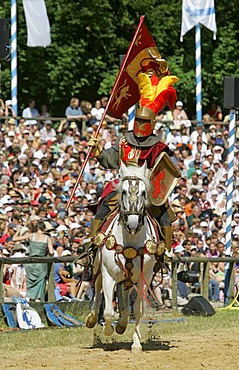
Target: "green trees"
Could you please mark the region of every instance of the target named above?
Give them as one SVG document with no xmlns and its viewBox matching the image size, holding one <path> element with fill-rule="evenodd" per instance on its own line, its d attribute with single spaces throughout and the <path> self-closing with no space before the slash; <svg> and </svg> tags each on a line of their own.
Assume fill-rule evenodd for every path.
<svg viewBox="0 0 239 370">
<path fill-rule="evenodd" d="M 195 94 L 195 31 L 191 30 L 185 37 L 183 43 L 179 42 L 181 23 L 181 2 L 173 0 L 162 3 L 156 0 L 67 0 L 46 0 L 47 9 L 51 27 L 52 45 L 47 48 L 29 48 L 26 44 L 27 33 L 22 5 L 22 1 L 18 0 L 18 74 L 19 112 L 25 106 L 29 97 L 35 97 L 38 107 L 45 102 L 53 115 L 63 115 L 70 98 L 75 94 L 81 99 L 93 101 L 99 96 L 108 95 L 117 75 L 119 66 L 119 54 L 125 54 L 132 38 L 141 14 L 146 14 L 145 22 L 157 45 L 163 57 L 167 59 L 170 70 L 181 79 L 177 85 L 178 97 L 186 103 L 190 115 L 194 114 Z M 238 21 L 239 3 L 235 0 L 228 1 L 222 0 L 216 3 L 216 14 L 218 31 L 217 40 L 213 41 L 211 32 L 202 27 L 202 67 L 203 107 L 206 108 L 211 99 L 221 104 L 223 92 L 223 76 L 239 75 L 239 50 L 237 46 L 239 39 L 239 25 Z M 2 76 L 1 81 L 3 98 L 10 98 L 10 62 L 2 61 Z M 10 18 L 10 0 L 2 0 L 0 4 L 0 18 Z"/>
</svg>

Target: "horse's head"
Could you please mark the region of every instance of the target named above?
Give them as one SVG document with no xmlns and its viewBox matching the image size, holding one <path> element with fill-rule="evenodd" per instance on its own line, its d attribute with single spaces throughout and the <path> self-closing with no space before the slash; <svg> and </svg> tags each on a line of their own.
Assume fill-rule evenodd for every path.
<svg viewBox="0 0 239 370">
<path fill-rule="evenodd" d="M 146 177 L 146 169 L 147 171 L 146 163 L 141 167 L 137 167 L 133 166 L 127 167 L 121 162 L 120 178 L 120 182 L 118 187 L 120 198 L 120 219 L 122 220 L 124 228 L 132 235 L 136 234 L 141 228 L 144 221 L 146 200 L 147 198 L 147 193 L 149 185 L 148 179 Z"/>
</svg>

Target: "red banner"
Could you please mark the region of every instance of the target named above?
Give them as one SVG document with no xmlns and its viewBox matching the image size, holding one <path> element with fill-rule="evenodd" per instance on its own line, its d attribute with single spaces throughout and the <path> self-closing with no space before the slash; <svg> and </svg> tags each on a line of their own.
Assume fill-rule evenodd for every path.
<svg viewBox="0 0 239 370">
<path fill-rule="evenodd" d="M 161 56 L 156 46 L 155 42 L 143 22 L 145 16 L 142 16 L 139 24 L 133 39 L 125 57 L 112 91 L 111 101 L 108 107 L 113 117 L 120 118 L 128 109 L 139 101 L 138 74 L 141 72 L 145 72 L 153 69 L 156 74 L 161 75 L 167 73 L 167 64 L 165 60 L 161 59 Z"/>
</svg>

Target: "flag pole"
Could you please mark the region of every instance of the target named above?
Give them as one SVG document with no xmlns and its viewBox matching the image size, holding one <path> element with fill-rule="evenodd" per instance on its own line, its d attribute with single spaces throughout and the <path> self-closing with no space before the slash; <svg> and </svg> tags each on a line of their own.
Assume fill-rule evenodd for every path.
<svg viewBox="0 0 239 370">
<path fill-rule="evenodd" d="M 11 0 L 11 93 L 12 107 L 16 114 L 17 117 L 18 115 L 18 111 L 17 90 L 17 0 Z"/>
<path fill-rule="evenodd" d="M 145 16 L 144 15 L 140 17 L 140 20 L 132 40 L 126 54 L 114 85 L 106 107 L 103 114 L 95 135 L 95 138 L 97 138 L 106 115 L 108 109 L 119 81 L 122 73 L 124 69 L 130 54 L 141 27 L 144 21 Z M 90 156 L 93 147 L 89 147 L 85 160 L 83 163 L 82 167 L 71 194 L 66 206 L 66 211 L 68 210 L 79 183 L 81 179 Z"/>
<path fill-rule="evenodd" d="M 235 136 L 235 128 L 236 118 L 235 109 L 231 109 L 230 112 L 229 135 L 228 158 L 228 167 L 227 190 L 227 208 L 226 231 L 226 245 L 225 252 L 226 256 L 231 257 L 231 251 L 232 231 L 231 227 L 232 221 L 233 201 L 232 197 L 233 193 L 234 167 L 234 158 Z M 230 265 L 227 261 L 225 264 L 225 277 L 224 300 L 224 305 L 228 305 L 229 296 L 230 274 Z"/>
<path fill-rule="evenodd" d="M 200 23 L 197 23 L 195 27 L 195 44 L 196 64 L 196 116 L 197 122 L 202 122 L 202 90 L 201 69 L 201 30 Z"/>
</svg>

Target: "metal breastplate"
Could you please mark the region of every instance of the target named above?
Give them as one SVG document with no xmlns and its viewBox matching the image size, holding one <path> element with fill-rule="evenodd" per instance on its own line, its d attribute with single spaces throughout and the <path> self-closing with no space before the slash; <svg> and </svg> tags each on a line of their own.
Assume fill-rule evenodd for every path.
<svg viewBox="0 0 239 370">
<path fill-rule="evenodd" d="M 139 162 L 140 155 L 141 153 L 141 149 L 137 147 L 133 146 L 131 146 L 128 142 L 125 137 L 123 137 L 120 139 L 119 146 L 119 161 L 121 161 L 127 166 L 131 165 L 132 166 L 138 166 Z"/>
</svg>

